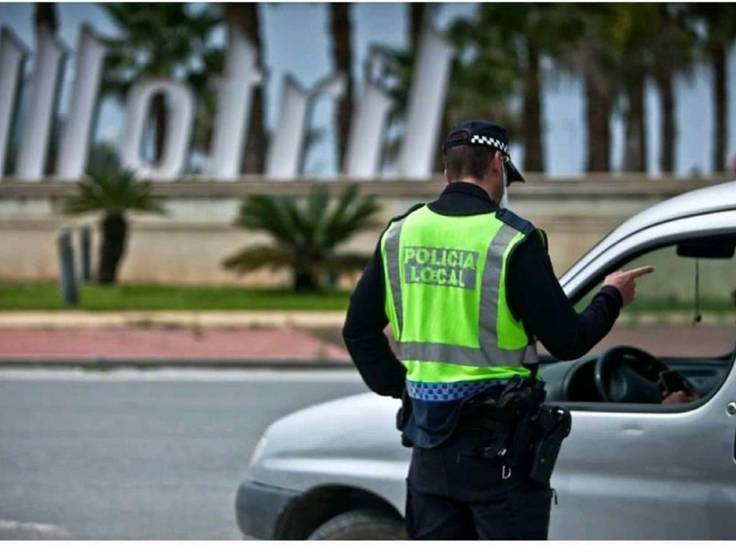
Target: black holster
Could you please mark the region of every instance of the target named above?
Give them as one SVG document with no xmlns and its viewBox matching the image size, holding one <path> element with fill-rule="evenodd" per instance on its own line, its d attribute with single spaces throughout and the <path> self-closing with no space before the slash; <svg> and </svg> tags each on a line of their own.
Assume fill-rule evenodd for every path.
<svg viewBox="0 0 736 552">
<path fill-rule="evenodd" d="M 543 483 L 550 480 L 563 440 L 571 433 L 571 415 L 569 411 L 561 407 L 550 405 L 542 405 L 532 421 L 537 435 L 533 450 L 532 462 L 529 475 L 531 479 Z"/>
<path fill-rule="evenodd" d="M 396 427 L 401 433 L 401 444 L 406 447 L 413 447 L 413 442 L 405 435 L 403 431 L 408 421 L 411 414 L 412 408 L 411 398 L 408 395 L 406 387 L 403 388 L 401 400 L 402 404 L 398 410 L 396 416 Z"/>
<path fill-rule="evenodd" d="M 490 440 L 478 448 L 477 452 L 480 456 L 495 461 L 502 466 L 515 468 L 513 473 L 526 475 L 537 482 L 544 483 L 549 482 L 563 439 L 570 433 L 571 419 L 569 412 L 559 407 L 543 404 L 546 393 L 544 389 L 544 382 L 535 379 L 525 380 L 514 378 L 499 394 L 488 397 L 481 396 L 470 402 L 468 414 L 472 417 L 477 418 L 483 427 L 489 430 Z"/>
</svg>

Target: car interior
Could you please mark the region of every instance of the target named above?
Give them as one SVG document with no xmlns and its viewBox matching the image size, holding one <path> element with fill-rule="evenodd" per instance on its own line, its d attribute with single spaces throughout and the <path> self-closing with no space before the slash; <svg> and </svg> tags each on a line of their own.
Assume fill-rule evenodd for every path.
<svg viewBox="0 0 736 552">
<path fill-rule="evenodd" d="M 541 357 L 540 362 L 540 375 L 546 381 L 547 401 L 565 403 L 573 409 L 602 410 L 681 410 L 694 408 L 708 400 L 724 382 L 736 360 L 736 330 L 733 319 L 736 302 L 736 235 L 725 234 L 690 239 L 642 251 L 609 268 L 586 286 L 585 297 L 576 303 L 576 308 L 584 308 L 598 289 L 605 275 L 619 268 L 628 269 L 638 266 L 653 265 L 656 272 L 637 280 L 636 300 L 623 311 L 632 310 L 628 321 L 629 331 L 622 332 L 622 337 L 637 336 L 637 345 L 616 338 L 603 349 L 572 361 L 558 361 L 551 357 Z M 688 400 L 672 404 L 662 400 L 667 394 L 687 390 Z M 678 326 L 679 340 L 668 337 L 667 328 Z M 648 334 L 655 336 L 651 348 L 645 345 Z M 697 350 L 697 354 L 690 354 L 688 347 Z"/>
<path fill-rule="evenodd" d="M 684 378 L 697 392 L 701 400 L 706 400 L 725 380 L 734 362 L 734 353 L 712 358 L 656 358 L 639 349 L 627 347 L 609 349 L 599 355 L 589 356 L 570 362 L 550 362 L 543 367 L 541 373 L 546 383 L 547 400 L 551 402 L 618 403 L 662 404 L 662 386 L 659 374 L 666 371 L 674 373 L 674 379 Z M 602 366 L 603 376 L 598 376 Z M 599 382 L 603 383 L 602 391 Z"/>
</svg>

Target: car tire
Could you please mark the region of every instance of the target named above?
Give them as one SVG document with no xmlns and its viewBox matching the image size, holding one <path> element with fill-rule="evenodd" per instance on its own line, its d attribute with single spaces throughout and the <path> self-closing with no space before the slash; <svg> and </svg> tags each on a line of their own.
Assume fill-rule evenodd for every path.
<svg viewBox="0 0 736 552">
<path fill-rule="evenodd" d="M 406 533 L 404 525 L 400 519 L 388 515 L 382 512 L 373 510 L 353 510 L 338 515 L 330 519 L 312 532 L 308 538 L 310 540 L 395 540 L 406 539 Z"/>
</svg>

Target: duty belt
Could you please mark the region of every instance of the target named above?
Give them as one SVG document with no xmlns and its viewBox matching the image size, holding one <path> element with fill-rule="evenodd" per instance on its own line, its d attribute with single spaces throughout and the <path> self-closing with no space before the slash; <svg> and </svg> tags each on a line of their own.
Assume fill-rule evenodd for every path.
<svg viewBox="0 0 736 552">
<path fill-rule="evenodd" d="M 569 411 L 557 406 L 543 404 L 545 396 L 544 382 L 534 379 L 513 378 L 503 389 L 487 391 L 468 401 L 462 413 L 462 424 L 487 429 L 489 438 L 477 447 L 476 452 L 479 456 L 492 460 L 500 465 L 503 480 L 520 473 L 540 483 L 548 483 L 562 443 L 570 433 L 571 419 Z"/>
</svg>

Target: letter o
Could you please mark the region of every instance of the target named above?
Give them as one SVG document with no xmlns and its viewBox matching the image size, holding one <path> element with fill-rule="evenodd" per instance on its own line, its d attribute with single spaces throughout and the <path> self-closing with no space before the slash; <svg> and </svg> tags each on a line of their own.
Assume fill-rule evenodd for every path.
<svg viewBox="0 0 736 552">
<path fill-rule="evenodd" d="M 147 79 L 136 83 L 129 92 L 127 103 L 127 116 L 125 129 L 120 148 L 121 160 L 125 166 L 135 171 L 140 177 L 158 180 L 170 180 L 179 176 L 185 164 L 191 135 L 194 113 L 194 95 L 186 85 L 163 79 Z M 156 165 L 149 164 L 142 158 L 142 146 L 149 106 L 155 95 L 160 93 L 166 96 L 171 106 L 168 112 L 166 135 L 161 161 Z"/>
</svg>

